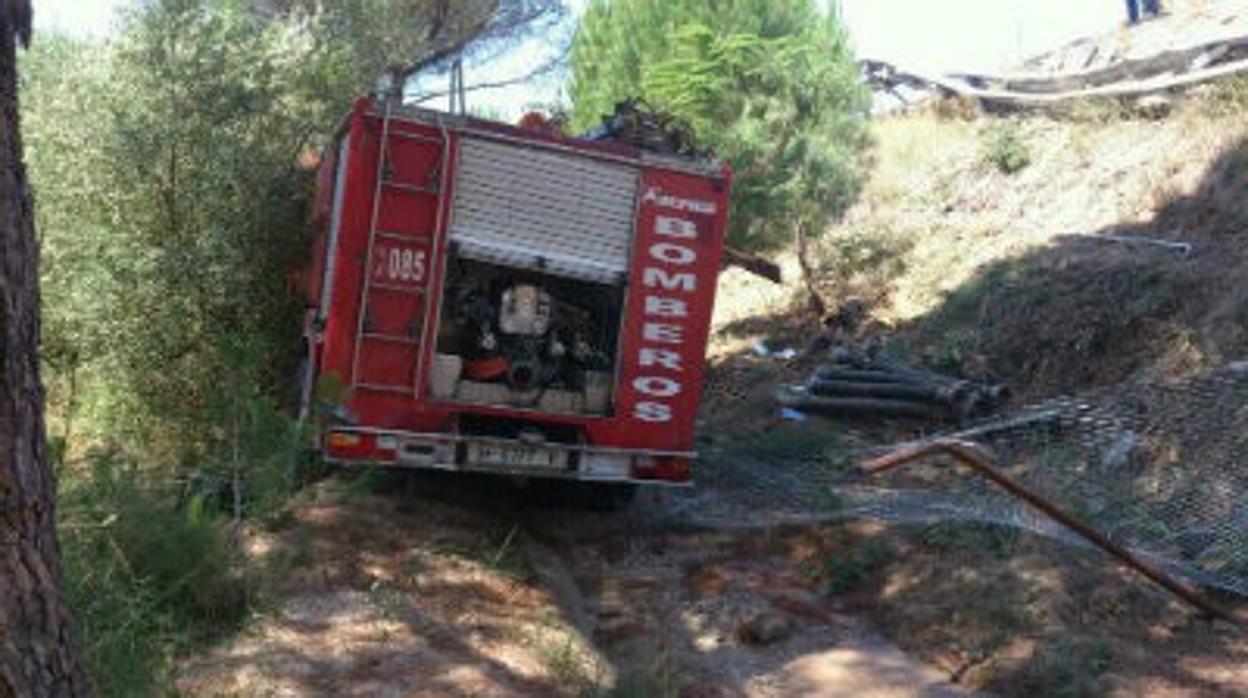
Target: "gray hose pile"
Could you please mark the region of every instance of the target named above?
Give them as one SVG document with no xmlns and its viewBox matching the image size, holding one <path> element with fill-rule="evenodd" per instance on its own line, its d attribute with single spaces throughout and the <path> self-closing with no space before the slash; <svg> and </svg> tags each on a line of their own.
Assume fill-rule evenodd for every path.
<svg viewBox="0 0 1248 698">
<path fill-rule="evenodd" d="M 837 350 L 829 363 L 820 366 L 803 385 L 788 386 L 778 393 L 777 400 L 782 407 L 805 413 L 839 417 L 874 418 L 908 418 L 960 424 L 993 413 L 1008 397 L 1008 389 L 1002 385 L 966 380 L 847 350 Z"/>
</svg>

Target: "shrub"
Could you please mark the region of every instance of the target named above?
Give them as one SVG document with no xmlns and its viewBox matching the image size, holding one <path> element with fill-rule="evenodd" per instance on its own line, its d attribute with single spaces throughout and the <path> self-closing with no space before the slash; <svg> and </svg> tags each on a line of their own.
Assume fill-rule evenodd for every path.
<svg viewBox="0 0 1248 698">
<path fill-rule="evenodd" d="M 1030 153 L 1017 124 L 1013 122 L 1008 122 L 991 130 L 984 147 L 983 154 L 984 161 L 1006 174 L 1014 174 L 1027 167 L 1031 162 Z"/>
<path fill-rule="evenodd" d="M 172 493 L 141 484 L 140 471 L 111 453 L 92 456 L 85 472 L 66 478 L 62 494 L 61 538 L 67 596 L 82 636 L 87 662 L 102 695 L 144 695 L 156 692 L 169 680 L 174 655 L 180 650 L 238 626 L 247 611 L 247 581 L 231 544 L 225 521 L 194 499 L 178 507 Z"/>
</svg>

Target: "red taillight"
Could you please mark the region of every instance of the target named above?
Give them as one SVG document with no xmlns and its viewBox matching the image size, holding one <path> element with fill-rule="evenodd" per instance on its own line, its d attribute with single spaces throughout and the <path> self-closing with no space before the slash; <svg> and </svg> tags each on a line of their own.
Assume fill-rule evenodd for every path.
<svg viewBox="0 0 1248 698">
<path fill-rule="evenodd" d="M 332 431 L 326 441 L 326 455 L 330 458 L 359 461 L 367 460 L 372 461 L 394 461 L 396 454 L 396 447 L 392 436 L 380 436 L 372 434 L 348 431 Z"/>
<path fill-rule="evenodd" d="M 654 456 L 635 458 L 632 470 L 632 475 L 635 479 L 648 480 L 656 480 L 670 482 L 686 482 L 691 479 L 693 462 L 692 458 L 673 456 Z"/>
</svg>

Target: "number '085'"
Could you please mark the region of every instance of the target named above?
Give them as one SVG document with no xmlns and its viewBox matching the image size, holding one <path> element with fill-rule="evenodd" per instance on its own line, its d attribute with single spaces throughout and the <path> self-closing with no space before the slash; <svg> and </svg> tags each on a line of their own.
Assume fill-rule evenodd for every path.
<svg viewBox="0 0 1248 698">
<path fill-rule="evenodd" d="M 424 279 L 424 270 L 425 252 L 420 250 L 391 248 L 386 255 L 385 269 L 389 279 L 394 281 L 417 282 Z"/>
</svg>

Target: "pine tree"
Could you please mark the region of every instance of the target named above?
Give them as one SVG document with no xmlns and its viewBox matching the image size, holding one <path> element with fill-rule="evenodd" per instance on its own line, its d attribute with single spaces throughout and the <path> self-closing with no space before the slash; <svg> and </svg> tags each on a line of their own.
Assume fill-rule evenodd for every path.
<svg viewBox="0 0 1248 698">
<path fill-rule="evenodd" d="M 61 589 L 61 574 L 56 530 L 54 482 L 48 458 L 44 426 L 44 398 L 39 373 L 38 341 L 39 333 L 38 249 L 34 226 L 33 205 L 23 159 L 17 92 L 16 48 L 19 41 L 25 45 L 30 39 L 30 3 L 26 0 L 6 0 L 0 7 L 0 696 L 88 695 L 90 690 L 69 621 L 69 614 Z"/>
<path fill-rule="evenodd" d="M 688 121 L 703 144 L 732 166 L 735 176 L 729 243 L 742 249 L 766 252 L 796 239 L 806 268 L 808 240 L 819 235 L 854 202 L 862 183 L 861 157 L 867 142 L 865 118 L 868 99 L 837 12 L 822 13 L 808 0 L 591 0 L 573 45 L 572 116 L 576 127 L 591 127 L 619 101 L 635 96 Z"/>
</svg>

